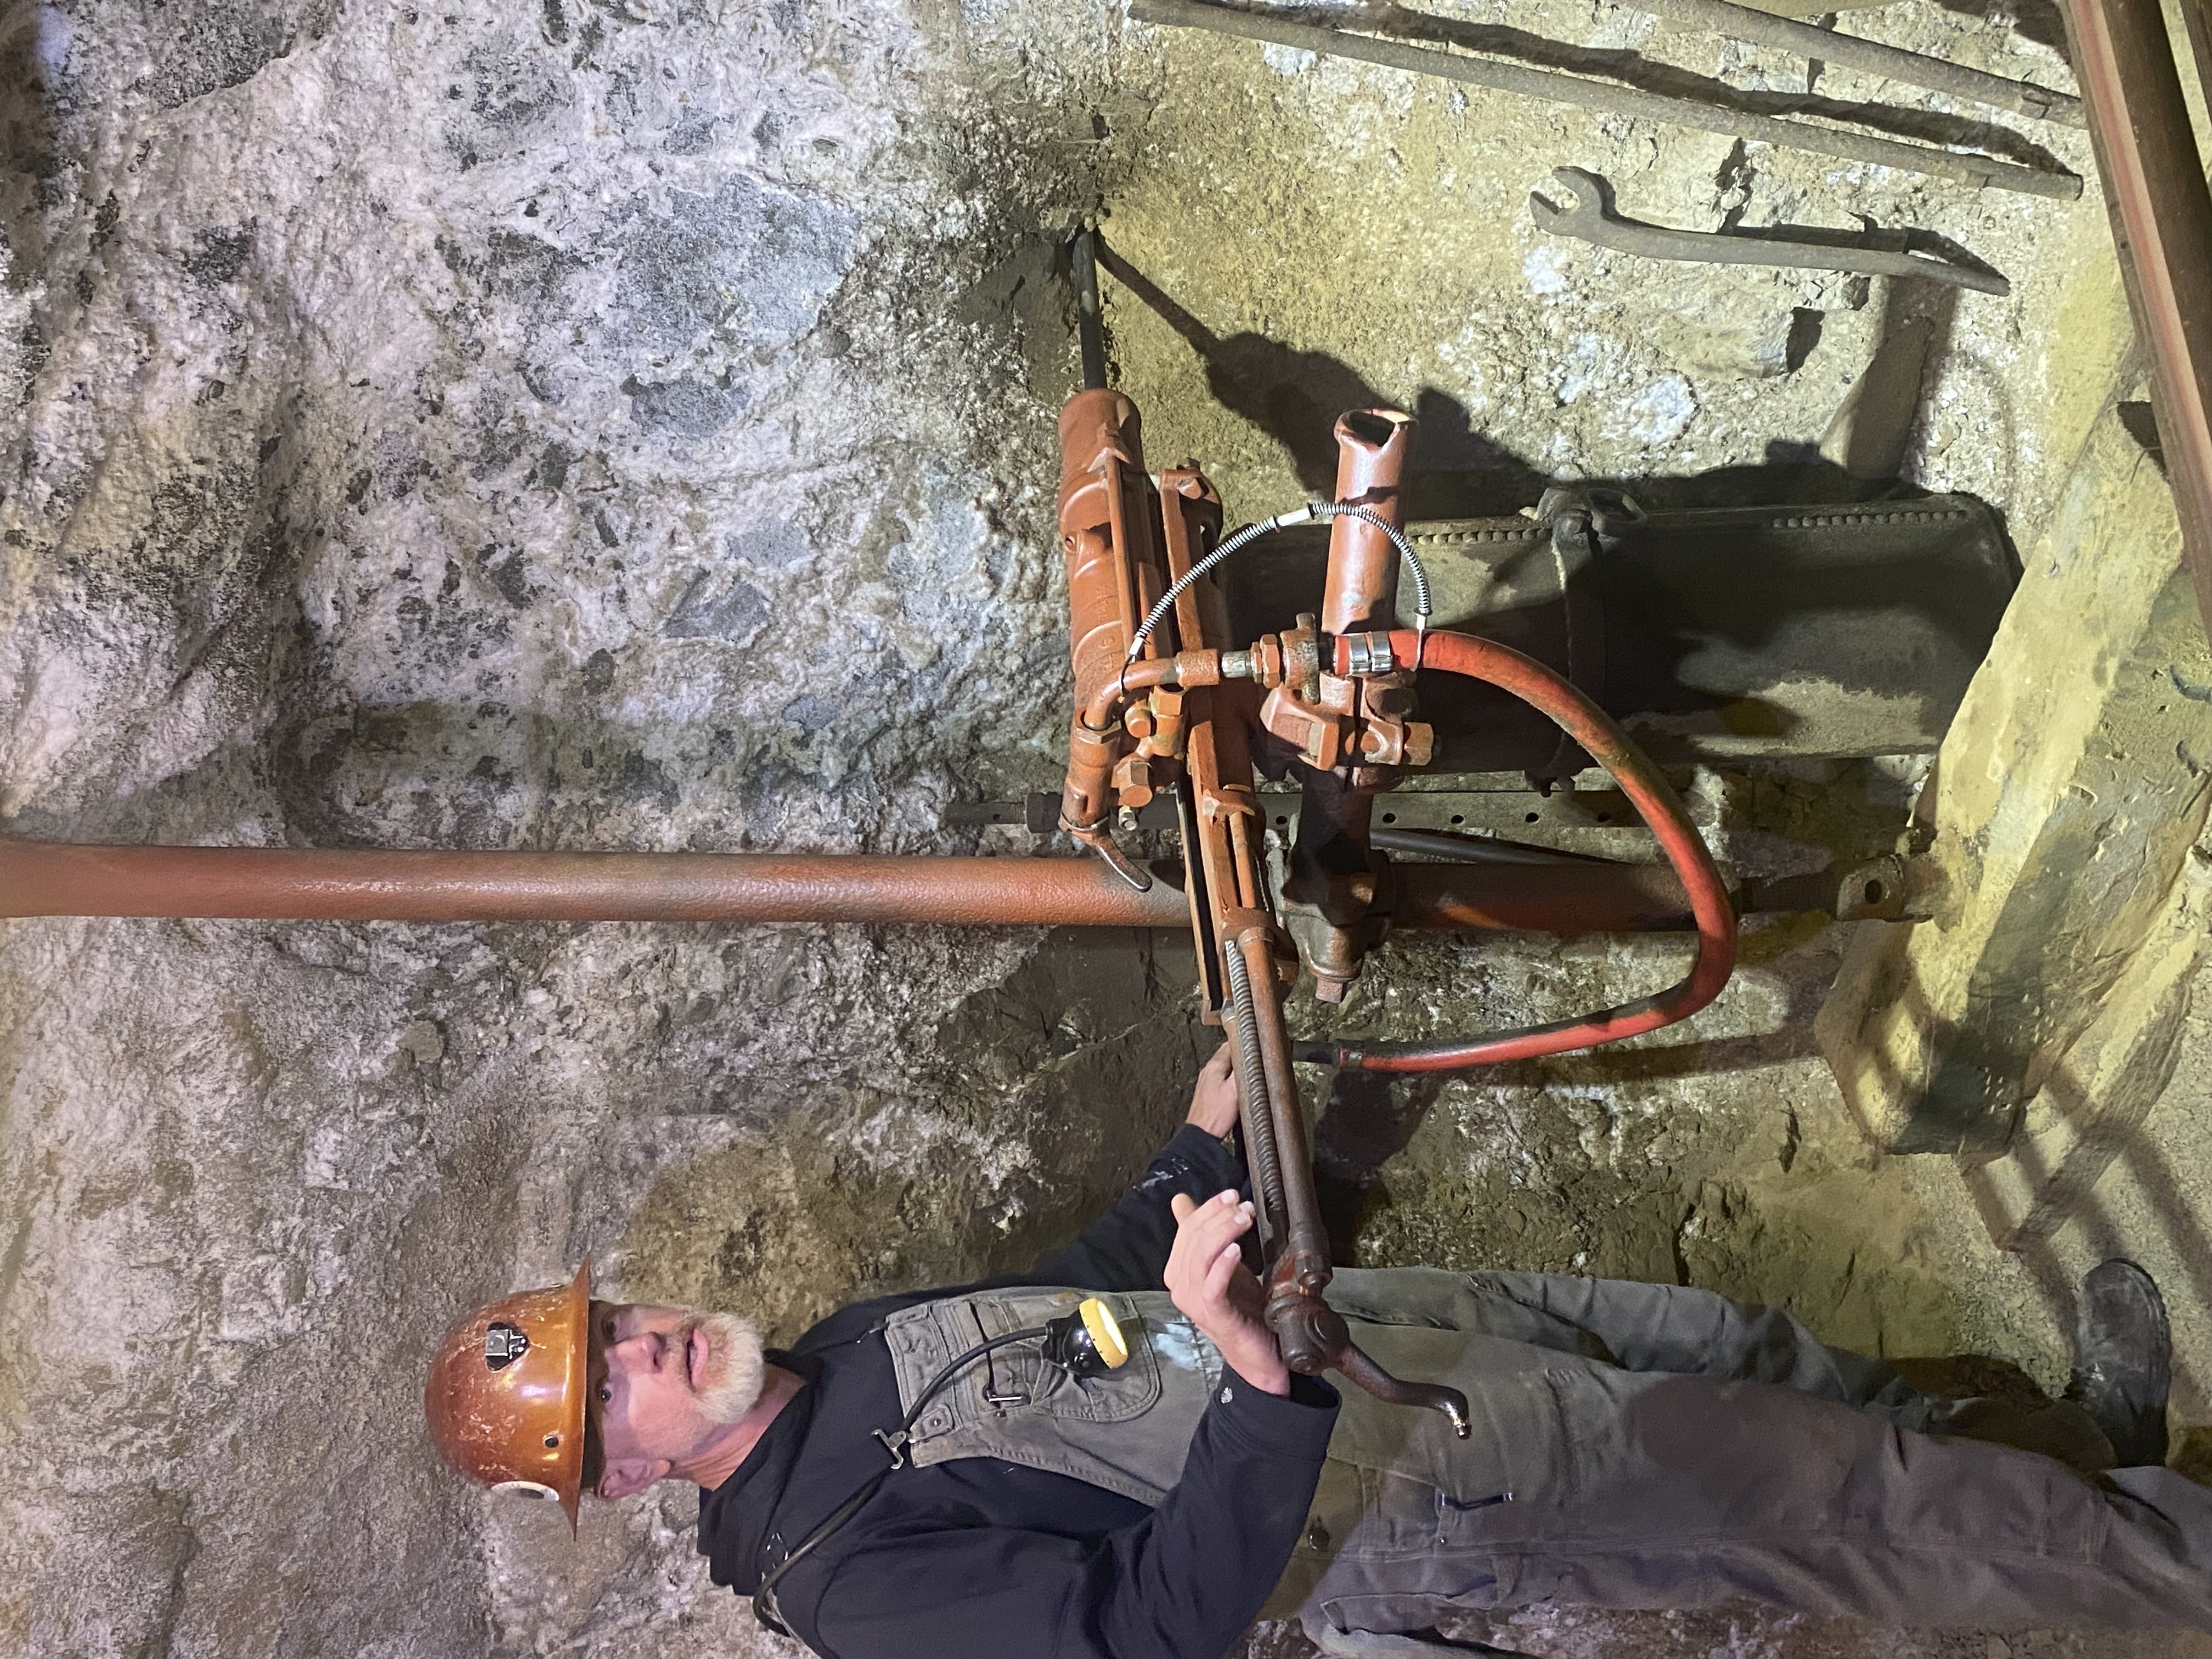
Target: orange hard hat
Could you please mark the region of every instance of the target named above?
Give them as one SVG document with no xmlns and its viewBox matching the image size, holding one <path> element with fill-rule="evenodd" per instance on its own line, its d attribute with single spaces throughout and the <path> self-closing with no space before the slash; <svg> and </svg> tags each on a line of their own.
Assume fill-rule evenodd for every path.
<svg viewBox="0 0 2212 1659">
<path fill-rule="evenodd" d="M 446 1460 L 465 1476 L 496 1489 L 521 1490 L 556 1499 L 575 1528 L 586 1459 L 586 1372 L 589 1357 L 590 1264 L 586 1261 L 569 1285 L 514 1295 L 482 1308 L 455 1323 L 444 1338 L 431 1364 L 424 1402 L 433 1440 Z"/>
</svg>

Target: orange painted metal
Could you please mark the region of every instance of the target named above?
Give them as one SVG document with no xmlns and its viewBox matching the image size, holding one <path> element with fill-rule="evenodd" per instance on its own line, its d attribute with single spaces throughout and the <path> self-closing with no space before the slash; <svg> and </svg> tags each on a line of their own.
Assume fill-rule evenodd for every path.
<svg viewBox="0 0 2212 1659">
<path fill-rule="evenodd" d="M 1271 693 L 1262 717 L 1271 732 L 1299 747 L 1305 767 L 1305 804 L 1284 885 L 1286 920 L 1322 1002 L 1338 1002 L 1346 996 L 1376 933 L 1369 919 L 1379 873 L 1368 842 L 1373 792 L 1391 780 L 1388 770 L 1362 762 L 1349 730 L 1352 721 L 1370 714 L 1401 723 L 1413 709 L 1411 674 L 1352 679 L 1325 659 L 1317 677 L 1317 708 L 1308 708 L 1288 685 Z M 1382 528 L 1347 516 L 1334 520 L 1319 629 L 1325 637 L 1395 628 L 1399 554 Z M 1344 414 L 1334 428 L 1340 452 L 1335 499 L 1367 507 L 1396 527 L 1404 524 L 1403 474 L 1413 428 L 1412 416 L 1389 409 Z"/>
<path fill-rule="evenodd" d="M 1063 825 L 1103 852 L 1092 836 L 1105 836 L 1115 800 L 1135 807 L 1149 800 L 1155 787 L 1150 759 L 1130 753 L 1131 740 L 1118 726 L 1104 731 L 1085 725 L 1084 712 L 1120 678 L 1130 640 L 1165 586 L 1156 540 L 1151 491 L 1144 473 L 1138 412 L 1133 402 L 1117 392 L 1088 389 L 1070 398 L 1060 416 L 1062 460 L 1059 521 L 1066 571 L 1075 714 L 1061 812 Z M 1147 641 L 1146 656 L 1164 654 L 1157 641 Z"/>
<path fill-rule="evenodd" d="M 1350 517 L 1334 520 L 1321 621 L 1322 631 L 1332 635 L 1389 629 L 1396 625 L 1395 609 L 1399 555 L 1384 532 L 1372 525 Z M 1394 410 L 1351 411 L 1339 419 L 1334 431 L 1340 449 L 1335 500 L 1365 507 L 1401 529 L 1404 522 L 1403 473 L 1413 425 L 1413 417 Z"/>
<path fill-rule="evenodd" d="M 77 845 L 0 841 L 0 915 L 172 916 L 416 921 L 720 921 L 1175 927 L 1188 925 L 1183 895 L 1164 884 L 1139 893 L 1095 860 L 751 854 L 412 851 Z"/>
<path fill-rule="evenodd" d="M 1224 1019 L 1237 1053 L 1240 1118 L 1256 1204 L 1267 1292 L 1265 1317 L 1290 1368 L 1310 1374 L 1336 1367 L 1386 1400 L 1446 1410 L 1458 1431 L 1465 1433 L 1467 1402 L 1455 1390 L 1394 1379 L 1352 1344 L 1348 1328 L 1320 1294 L 1331 1278 L 1328 1237 L 1320 1219 L 1304 1123 L 1281 1006 L 1282 969 L 1294 959 L 1274 916 L 1262 864 L 1263 836 L 1247 738 L 1257 718 L 1253 681 L 1221 681 L 1219 649 L 1227 643 L 1225 611 L 1213 586 L 1200 579 L 1180 597 L 1175 622 L 1191 672 L 1177 674 L 1185 685 L 1185 792 L 1182 811 L 1186 885 L 1210 1018 Z M 1185 468 L 1161 477 L 1162 539 L 1170 580 L 1181 580 L 1219 529 L 1219 499 L 1196 470 Z"/>
<path fill-rule="evenodd" d="M 1247 735 L 1254 688 L 1248 683 L 1224 683 L 1191 690 L 1186 696 L 1184 856 L 1189 919 L 1203 987 L 1203 1018 L 1218 1024 L 1227 995 L 1219 951 L 1219 916 L 1223 908 L 1258 908 L 1266 902 L 1258 872 L 1262 830 L 1253 782 Z M 1194 468 L 1168 471 L 1161 478 L 1163 550 L 1170 581 L 1179 580 L 1219 533 L 1224 518 L 1219 496 Z M 1174 623 L 1181 641 L 1192 649 L 1218 649 L 1228 640 L 1227 609 L 1215 584 L 1202 579 L 1184 590 L 1176 601 Z"/>
</svg>

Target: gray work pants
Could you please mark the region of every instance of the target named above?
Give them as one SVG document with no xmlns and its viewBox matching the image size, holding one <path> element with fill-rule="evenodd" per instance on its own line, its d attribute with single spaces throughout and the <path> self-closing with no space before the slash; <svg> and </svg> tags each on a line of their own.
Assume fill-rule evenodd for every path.
<svg viewBox="0 0 2212 1659">
<path fill-rule="evenodd" d="M 1398 1269 L 1341 1273 L 1328 1294 L 1363 1344 L 1401 1376 L 1452 1382 L 1469 1396 L 1474 1432 L 1457 1441 L 1437 1414 L 1346 1402 L 1302 1541 L 1268 1613 L 1298 1615 L 1317 1642 L 1337 1632 L 1422 1632 L 1451 1613 L 1547 1601 L 1622 1608 L 1687 1608 L 1745 1596 L 1806 1612 L 1905 1625 L 2212 1626 L 2212 1492 L 2162 1468 L 2081 1474 L 2050 1456 L 1955 1433 L 1957 1408 L 1911 1389 L 1882 1362 L 1826 1347 L 1791 1316 L 1691 1289 L 1547 1275 Z"/>
</svg>

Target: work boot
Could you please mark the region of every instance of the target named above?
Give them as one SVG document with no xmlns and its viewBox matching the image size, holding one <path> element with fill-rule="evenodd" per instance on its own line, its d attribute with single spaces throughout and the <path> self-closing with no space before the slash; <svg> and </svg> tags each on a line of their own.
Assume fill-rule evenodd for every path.
<svg viewBox="0 0 2212 1659">
<path fill-rule="evenodd" d="M 2121 1468 L 2164 1465 L 2168 1449 L 2166 1406 L 2171 1370 L 2169 1325 L 2163 1299 L 2148 1273 L 2131 1261 L 2118 1259 L 2105 1261 L 2085 1275 L 2080 1293 L 2074 1370 L 2064 1397 L 2082 1406 L 2111 1442 Z"/>
</svg>

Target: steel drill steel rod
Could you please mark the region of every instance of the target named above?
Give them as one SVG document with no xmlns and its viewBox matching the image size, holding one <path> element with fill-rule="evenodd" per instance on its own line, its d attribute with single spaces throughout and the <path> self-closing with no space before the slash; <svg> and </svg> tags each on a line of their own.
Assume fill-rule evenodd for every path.
<svg viewBox="0 0 2212 1659">
<path fill-rule="evenodd" d="M 1812 59 L 1837 64 L 1971 101 L 2075 127 L 2085 125 L 2081 100 L 2063 92 L 2000 76 L 1942 59 L 1761 11 L 1730 0 L 1622 0 L 1630 9 L 1656 15 L 1735 40 L 1778 47 Z"/>
<path fill-rule="evenodd" d="M 2069 0 L 2066 10 L 2073 63 L 2082 93 L 2130 307 L 2148 367 L 2160 446 L 2180 524 L 2183 547 L 2209 630 L 2212 629 L 2212 202 L 2160 0 Z"/>
<path fill-rule="evenodd" d="M 1190 921 L 1184 894 L 1164 881 L 1139 893 L 1094 860 L 920 856 L 408 851 L 71 844 L 0 841 L 0 916 L 179 917 L 298 920 L 847 922 L 935 925 L 1049 925 L 1186 929 Z M 1689 925 L 1689 906 L 1679 884 L 1663 866 L 1565 864 L 1552 866 L 1398 866 L 1397 927 L 1577 933 L 1682 929 Z"/>
<path fill-rule="evenodd" d="M 1185 0 L 1133 0 L 1131 16 L 1137 21 L 1201 29 L 1367 63 L 1408 73 L 1440 77 L 1554 102 L 1571 104 L 1635 118 L 1648 119 L 1990 187 L 2067 200 L 2079 198 L 2082 181 L 2075 175 L 2025 167 L 1977 155 L 1942 150 L 1704 104 L 1595 80 L 1282 20 Z"/>
<path fill-rule="evenodd" d="M 1096 229 L 1087 226 L 1078 233 L 1071 248 L 1071 263 L 1077 307 L 1077 317 L 1084 390 L 1099 390 L 1107 387 L 1107 368 L 1096 255 Z"/>
</svg>

